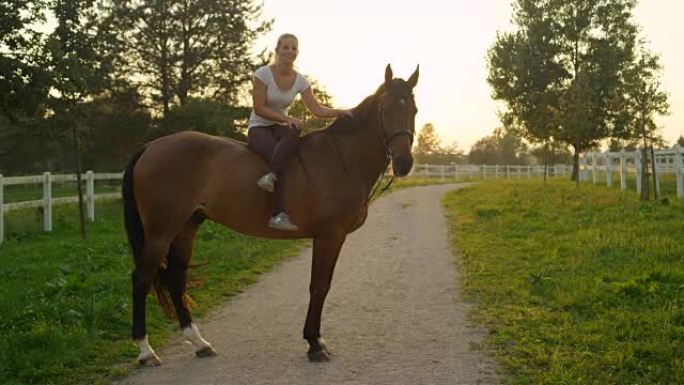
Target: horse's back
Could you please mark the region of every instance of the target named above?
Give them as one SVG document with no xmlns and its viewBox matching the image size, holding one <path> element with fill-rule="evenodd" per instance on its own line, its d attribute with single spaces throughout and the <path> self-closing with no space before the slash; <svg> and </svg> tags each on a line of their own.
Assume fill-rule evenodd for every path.
<svg viewBox="0 0 684 385">
<path fill-rule="evenodd" d="M 242 142 L 192 131 L 188 131 L 160 138 L 150 143 L 138 161 L 134 170 L 134 185 L 136 198 L 146 230 L 154 232 L 156 228 L 181 227 L 197 209 L 216 210 L 225 210 L 225 202 L 230 202 L 254 195 L 254 186 L 246 184 L 246 180 L 256 180 L 266 167 L 264 162 Z"/>
</svg>

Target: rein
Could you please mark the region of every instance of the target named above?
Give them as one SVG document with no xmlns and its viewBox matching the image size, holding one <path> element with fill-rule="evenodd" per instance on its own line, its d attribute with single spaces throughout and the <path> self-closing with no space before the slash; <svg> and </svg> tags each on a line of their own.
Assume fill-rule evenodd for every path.
<svg viewBox="0 0 684 385">
<path fill-rule="evenodd" d="M 378 192 L 378 189 L 381 184 L 387 173 L 387 169 L 391 160 L 391 159 L 388 155 L 383 172 L 375 183 L 373 188 L 366 202 L 367 204 L 372 202 L 379 197 L 386 191 L 389 189 L 394 180 L 394 176 L 392 175 L 386 185 Z"/>
</svg>

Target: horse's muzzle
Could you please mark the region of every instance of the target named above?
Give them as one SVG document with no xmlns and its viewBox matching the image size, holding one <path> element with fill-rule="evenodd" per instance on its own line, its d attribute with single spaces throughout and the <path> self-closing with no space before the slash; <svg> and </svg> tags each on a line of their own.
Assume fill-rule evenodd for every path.
<svg viewBox="0 0 684 385">
<path fill-rule="evenodd" d="M 403 177 L 409 174 L 411 170 L 413 163 L 413 157 L 409 154 L 400 154 L 392 157 L 392 169 L 395 176 L 399 177 Z"/>
</svg>

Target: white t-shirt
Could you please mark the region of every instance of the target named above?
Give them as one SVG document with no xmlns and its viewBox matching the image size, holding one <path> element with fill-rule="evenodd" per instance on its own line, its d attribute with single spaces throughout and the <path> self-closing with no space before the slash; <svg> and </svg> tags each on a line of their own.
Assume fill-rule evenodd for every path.
<svg viewBox="0 0 684 385">
<path fill-rule="evenodd" d="M 255 71 L 254 75 L 265 84 L 267 93 L 266 98 L 266 106 L 270 109 L 287 116 L 289 108 L 297 95 L 310 88 L 309 82 L 299 73 L 295 71 L 295 81 L 292 87 L 288 90 L 281 90 L 276 83 L 274 77 L 273 73 L 269 65 L 261 67 Z M 248 127 L 263 126 L 267 126 L 280 123 L 269 120 L 258 115 L 252 110 L 248 125 Z"/>
</svg>

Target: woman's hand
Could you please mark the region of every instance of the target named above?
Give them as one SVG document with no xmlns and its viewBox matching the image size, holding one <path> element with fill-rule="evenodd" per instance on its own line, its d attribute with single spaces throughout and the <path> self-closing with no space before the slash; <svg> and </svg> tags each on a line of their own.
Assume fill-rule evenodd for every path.
<svg viewBox="0 0 684 385">
<path fill-rule="evenodd" d="M 291 127 L 299 131 L 301 131 L 303 124 L 301 120 L 295 117 L 291 117 L 290 116 L 286 117 L 286 124 Z"/>
</svg>

